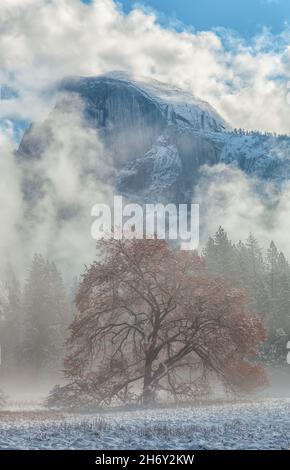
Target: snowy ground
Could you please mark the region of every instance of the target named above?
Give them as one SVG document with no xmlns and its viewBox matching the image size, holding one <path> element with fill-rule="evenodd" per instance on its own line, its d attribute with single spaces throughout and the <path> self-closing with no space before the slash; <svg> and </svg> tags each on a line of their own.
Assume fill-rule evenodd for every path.
<svg viewBox="0 0 290 470">
<path fill-rule="evenodd" d="M 38 410 L 14 411 L 0 411 L 0 449 L 159 449 L 290 449 L 290 399 L 266 400 L 250 403 L 203 406 L 194 408 L 166 409 L 120 412 L 98 415 L 69 415 Z"/>
</svg>

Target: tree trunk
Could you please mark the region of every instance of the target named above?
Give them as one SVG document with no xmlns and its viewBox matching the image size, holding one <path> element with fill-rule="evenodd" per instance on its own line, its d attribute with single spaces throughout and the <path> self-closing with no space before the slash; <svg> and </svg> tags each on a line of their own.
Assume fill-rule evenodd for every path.
<svg viewBox="0 0 290 470">
<path fill-rule="evenodd" d="M 144 406 L 149 406 L 154 403 L 154 392 L 151 388 L 152 376 L 152 360 L 146 354 L 145 363 L 144 377 L 143 386 L 142 401 Z"/>
</svg>

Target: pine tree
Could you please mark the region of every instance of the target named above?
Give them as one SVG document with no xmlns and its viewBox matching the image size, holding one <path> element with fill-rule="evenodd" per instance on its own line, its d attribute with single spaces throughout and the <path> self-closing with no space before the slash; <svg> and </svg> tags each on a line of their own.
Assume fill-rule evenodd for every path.
<svg viewBox="0 0 290 470">
<path fill-rule="evenodd" d="M 247 293 L 248 305 L 251 310 L 262 313 L 267 316 L 269 312 L 269 300 L 265 272 L 265 263 L 264 263 L 262 251 L 255 237 L 251 234 L 250 234 L 245 244 L 246 250 L 244 251 L 245 263 L 244 263 L 246 271 L 244 275 L 244 287 Z"/>
<path fill-rule="evenodd" d="M 238 268 L 236 255 L 236 251 L 235 247 L 228 238 L 227 234 L 224 229 L 220 226 L 213 238 L 209 238 L 208 242 L 203 252 L 206 263 L 209 270 L 212 274 L 219 275 L 234 282 L 237 282 L 238 274 Z"/>
<path fill-rule="evenodd" d="M 12 272 L 7 283 L 7 304 L 4 312 L 5 320 L 4 337 L 2 343 L 2 362 L 6 373 L 12 375 L 18 372 L 20 368 L 21 349 L 22 337 L 21 299 L 21 289 L 19 281 Z"/>
<path fill-rule="evenodd" d="M 267 252 L 267 277 L 270 295 L 270 312 L 268 325 L 269 335 L 268 345 L 266 345 L 267 351 L 267 357 L 270 362 L 274 364 L 285 364 L 285 356 L 286 346 L 290 336 L 290 267 L 283 253 L 279 252 L 272 241 Z"/>
<path fill-rule="evenodd" d="M 261 354 L 266 362 L 274 364 L 280 364 L 285 363 L 285 356 L 286 344 L 290 337 L 290 266 L 283 253 L 279 252 L 274 242 L 272 241 L 265 257 L 254 235 L 250 234 L 245 243 L 240 241 L 236 246 L 231 243 L 225 231 L 220 227 L 214 237 L 209 238 L 203 253 L 209 270 L 214 274 L 223 276 L 234 286 L 244 290 L 246 296 L 248 311 L 259 313 L 266 319 L 268 334 L 268 341 L 264 344 Z"/>
<path fill-rule="evenodd" d="M 278 269 L 277 296 L 277 300 L 279 324 L 277 325 L 281 328 L 290 336 L 290 267 L 288 262 L 282 252 L 280 251 L 278 261 Z"/>
<path fill-rule="evenodd" d="M 208 268 L 211 273 L 219 274 L 219 268 L 218 257 L 214 239 L 210 236 L 203 251 L 203 256 L 206 262 L 206 264 Z"/>
<path fill-rule="evenodd" d="M 267 280 L 270 299 L 270 304 L 269 306 L 270 310 L 269 329 L 269 333 L 270 337 L 275 336 L 276 329 L 279 322 L 278 299 L 279 287 L 278 285 L 279 281 L 279 253 L 275 244 L 272 240 L 269 248 L 266 255 L 267 273 Z"/>
<path fill-rule="evenodd" d="M 54 264 L 47 261 L 40 255 L 35 255 L 32 264 L 24 290 L 23 301 L 24 325 L 24 334 L 23 353 L 24 361 L 30 372 L 37 376 L 40 372 L 53 374 L 58 372 L 61 366 L 67 327 L 70 320 L 70 310 L 63 283 L 61 276 Z"/>
<path fill-rule="evenodd" d="M 48 332 L 48 336 L 50 347 L 50 354 L 48 355 L 47 368 L 60 369 L 62 365 L 62 360 L 65 347 L 65 341 L 67 336 L 67 332 L 69 324 L 72 319 L 71 309 L 69 305 L 68 297 L 66 293 L 61 274 L 57 269 L 55 263 L 47 264 L 48 273 L 49 291 L 50 295 L 48 297 L 48 306 L 50 321 Z"/>
</svg>

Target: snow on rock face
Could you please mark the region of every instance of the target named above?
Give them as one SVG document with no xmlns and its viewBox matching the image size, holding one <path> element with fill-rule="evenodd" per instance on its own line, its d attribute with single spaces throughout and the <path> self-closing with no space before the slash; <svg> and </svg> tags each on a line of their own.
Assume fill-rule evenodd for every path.
<svg viewBox="0 0 290 470">
<path fill-rule="evenodd" d="M 22 158 L 41 157 L 44 153 L 49 140 L 49 129 L 56 113 L 67 113 L 82 112 L 88 127 L 97 131 L 107 151 L 111 156 L 117 176 L 117 183 L 123 193 L 132 194 L 141 191 L 144 196 L 151 194 L 153 199 L 180 199 L 183 203 L 186 193 L 190 197 L 190 188 L 201 164 L 216 161 L 215 151 L 210 143 L 204 139 L 203 132 L 218 133 L 228 128 L 225 122 L 208 104 L 195 98 L 191 94 L 155 81 L 137 81 L 120 74 L 110 74 L 105 76 L 83 78 L 79 77 L 64 79 L 60 85 L 60 93 L 54 108 L 45 122 L 41 124 L 35 124 L 25 133 L 19 148 L 18 155 Z M 82 104 L 81 108 L 76 105 L 80 97 Z"/>
<path fill-rule="evenodd" d="M 279 182 L 290 178 L 290 138 L 286 136 L 276 137 L 269 135 L 265 135 L 255 133 L 247 135 L 230 135 L 226 140 L 220 155 L 220 162 L 228 164 L 235 164 L 248 174 L 261 178 Z"/>
<path fill-rule="evenodd" d="M 103 139 L 105 144 L 112 152 L 116 156 L 115 163 L 118 166 L 124 162 L 144 153 L 151 147 L 166 124 L 165 118 L 159 105 L 130 83 L 106 77 L 98 77 L 94 78 L 83 78 L 69 79 L 62 82 L 61 89 L 66 92 L 78 94 L 83 101 L 85 109 L 85 116 L 89 125 L 97 129 Z M 61 102 L 56 106 L 62 106 Z"/>
<path fill-rule="evenodd" d="M 121 191 L 125 193 L 128 188 L 132 191 L 138 192 L 144 201 L 150 200 L 153 196 L 159 199 L 165 196 L 169 200 L 174 191 L 173 187 L 182 171 L 182 163 L 177 148 L 174 144 L 170 144 L 167 138 L 162 134 L 153 146 L 143 157 L 128 164 L 127 167 L 120 171 L 117 184 Z"/>
<path fill-rule="evenodd" d="M 160 118 L 160 113 L 167 124 L 178 123 L 181 127 L 188 126 L 196 130 L 219 131 L 229 130 L 230 127 L 207 102 L 197 99 L 189 91 L 185 91 L 154 80 L 134 79 L 123 73 L 111 73 L 100 77 L 84 78 L 70 78 L 63 81 L 61 88 L 66 91 L 73 91 L 79 93 L 86 98 L 92 96 L 92 112 L 95 104 L 95 116 L 99 126 L 105 126 L 106 122 L 115 123 L 120 126 L 125 126 L 129 123 L 133 125 L 138 121 L 146 126 L 147 123 L 143 121 L 145 115 Z M 142 102 L 145 107 L 142 109 Z"/>
<path fill-rule="evenodd" d="M 63 80 L 60 86 L 60 93 L 54 109 L 44 123 L 32 126 L 25 134 L 19 147 L 18 156 L 22 158 L 41 157 L 44 152 L 50 137 L 48 122 L 52 123 L 56 112 L 68 113 L 79 112 L 73 106 L 73 96 L 81 97 L 83 115 L 87 126 L 97 132 L 113 163 L 116 187 L 124 195 L 156 201 L 187 202 L 191 200 L 194 186 L 198 181 L 200 167 L 205 164 L 214 165 L 221 162 L 230 165 L 235 165 L 248 174 L 260 178 L 279 182 L 290 178 L 290 138 L 286 136 L 263 135 L 259 133 L 250 133 L 234 132 L 208 103 L 198 99 L 190 93 L 153 80 L 135 79 L 121 73 L 113 73 L 96 77 L 73 77 Z"/>
<path fill-rule="evenodd" d="M 158 102 L 167 118 L 168 123 L 176 123 L 181 127 L 191 127 L 196 130 L 216 131 L 215 132 L 227 130 L 231 128 L 216 111 L 206 102 L 194 97 L 192 93 L 155 80 L 146 80 L 141 78 L 132 82 L 141 90 L 150 96 L 153 101 Z M 119 79 L 122 79 L 122 75 L 119 75 Z M 124 76 L 123 80 L 127 79 Z"/>
</svg>

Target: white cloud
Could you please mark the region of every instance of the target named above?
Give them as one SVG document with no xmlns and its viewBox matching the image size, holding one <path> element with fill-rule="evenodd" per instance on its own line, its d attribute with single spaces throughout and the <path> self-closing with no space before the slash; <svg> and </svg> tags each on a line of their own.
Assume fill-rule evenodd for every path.
<svg viewBox="0 0 290 470">
<path fill-rule="evenodd" d="M 128 15 L 123 14 L 112 0 L 95 0 L 90 6 L 76 0 L 2 0 L 0 16 L 0 83 L 9 85 L 19 92 L 19 97 L 0 102 L 0 119 L 5 117 L 7 125 L 0 136 L 0 198 L 5 204 L 1 206 L 1 234 L 0 259 L 5 259 L 15 267 L 25 266 L 28 259 L 35 250 L 51 255 L 71 272 L 94 249 L 93 242 L 89 237 L 90 209 L 93 204 L 110 196 L 110 187 L 103 183 L 103 171 L 108 171 L 103 150 L 96 135 L 84 127 L 78 112 L 63 124 L 60 115 L 51 126 L 52 137 L 43 160 L 29 165 L 26 169 L 32 176 L 42 175 L 45 182 L 43 195 L 30 213 L 21 193 L 21 176 L 13 158 L 12 134 L 8 116 L 14 115 L 26 119 L 43 120 L 51 106 L 51 96 L 43 92 L 67 75 L 95 75 L 113 70 L 124 70 L 136 75 L 147 76 L 192 90 L 195 95 L 209 101 L 233 126 L 283 132 L 290 132 L 289 113 L 290 109 L 286 101 L 290 51 L 288 31 L 275 38 L 266 30 L 248 44 L 230 31 L 179 32 L 160 26 L 152 12 L 136 9 Z M 252 229 L 260 237 L 265 236 L 264 207 L 258 196 L 254 194 L 251 184 L 245 176 L 234 173 L 229 183 L 211 183 L 207 192 L 212 202 L 224 199 L 225 205 L 209 207 L 209 213 L 224 214 L 225 225 L 228 230 L 237 234 L 242 231 L 241 238 Z M 286 243 L 283 226 L 288 207 L 288 190 L 282 196 L 275 224 L 268 233 L 283 244 Z M 74 200 L 78 201 L 79 216 L 74 219 L 59 219 L 57 212 Z M 94 179 L 85 171 L 95 164 L 102 174 Z M 231 194 L 236 194 L 235 199 L 228 200 Z"/>
<path fill-rule="evenodd" d="M 50 138 L 41 159 L 34 158 L 21 161 L 15 161 L 11 126 L 8 121 L 0 134 L 0 189 L 1 209 L 0 272 L 2 276 L 7 268 L 14 270 L 22 279 L 34 253 L 41 253 L 59 264 L 69 278 L 82 271 L 84 262 L 89 263 L 95 254 L 95 243 L 90 234 L 91 222 L 91 207 L 97 202 L 109 203 L 112 198 L 110 179 L 112 172 L 110 157 L 105 151 L 95 131 L 83 124 L 81 104 L 76 102 L 72 112 L 65 115 L 55 110 L 52 119 L 48 118 L 45 125 Z M 24 197 L 21 190 L 25 186 L 27 192 L 31 188 L 37 187 L 36 197 Z"/>
<path fill-rule="evenodd" d="M 14 148 L 12 138 L 11 127 L 8 122 L 6 127 L 0 129 L 0 177 L 1 221 L 0 254 L 1 264 L 0 270 L 7 268 L 7 266 L 12 265 L 18 268 L 18 264 L 23 253 L 21 243 L 19 243 L 19 224 L 23 219 L 23 206 L 21 190 L 21 175 L 18 168 L 15 163 L 13 153 Z"/>
<path fill-rule="evenodd" d="M 56 81 L 67 75 L 94 75 L 112 70 L 126 70 L 137 75 L 150 76 L 183 87 L 188 87 L 198 96 L 210 102 L 233 126 L 285 132 L 290 132 L 289 111 L 286 101 L 286 85 L 289 68 L 289 34 L 286 32 L 275 38 L 265 30 L 248 44 L 227 30 L 222 33 L 207 31 L 194 33 L 190 31 L 177 32 L 173 29 L 160 26 L 153 12 L 135 9 L 128 15 L 123 14 L 113 0 L 96 0 L 88 6 L 77 0 L 1 0 L 0 64 L 2 78 L 14 85 L 22 93 L 17 111 L 17 102 L 11 102 L 11 111 L 26 115 L 31 114 L 32 119 L 39 118 L 47 111 L 47 104 L 40 99 L 39 92 Z M 7 103 L 0 113 L 3 115 L 9 111 Z"/>
<path fill-rule="evenodd" d="M 230 238 L 235 242 L 246 239 L 251 232 L 255 235 L 264 248 L 273 240 L 277 245 L 289 258 L 290 254 L 289 240 L 290 222 L 289 216 L 290 208 L 290 183 L 285 183 L 280 192 L 270 182 L 261 184 L 257 179 L 248 176 L 237 168 L 221 164 L 211 167 L 204 167 L 201 179 L 195 192 L 194 202 L 200 202 L 200 209 L 202 216 L 206 237 L 215 233 L 219 225 L 223 226 L 228 233 Z"/>
</svg>

